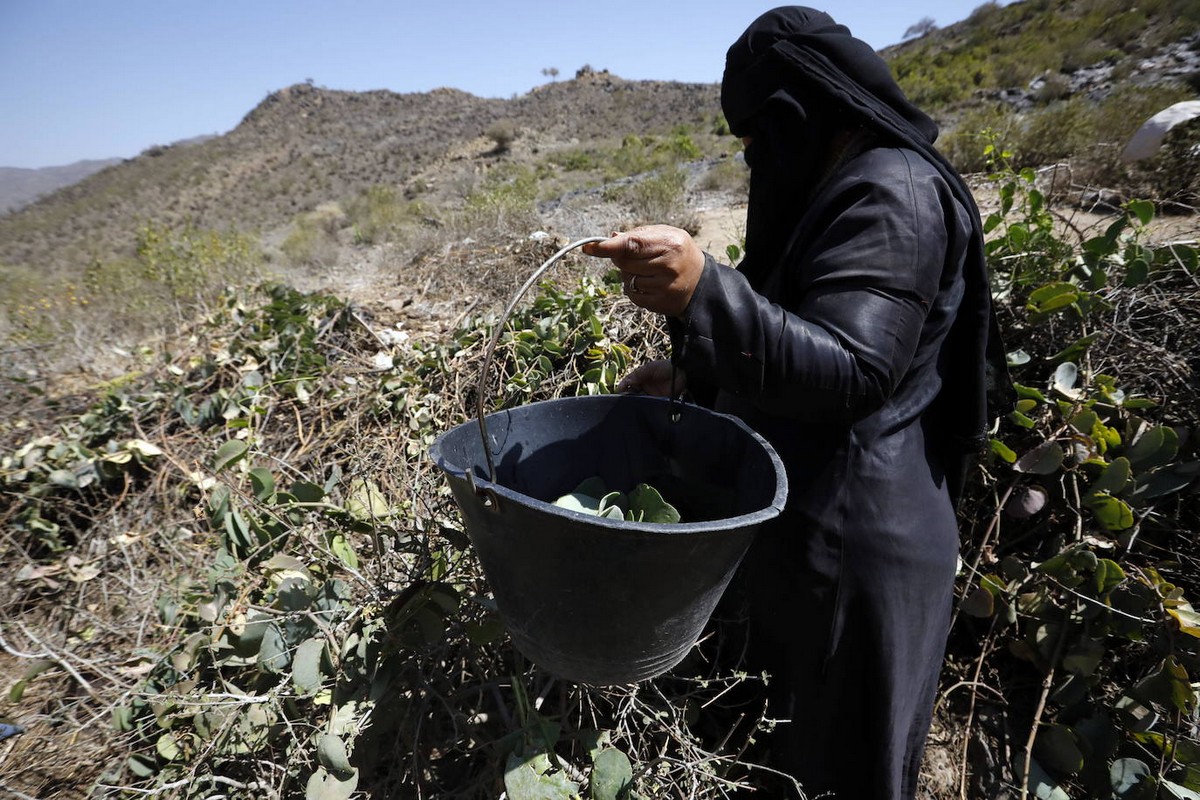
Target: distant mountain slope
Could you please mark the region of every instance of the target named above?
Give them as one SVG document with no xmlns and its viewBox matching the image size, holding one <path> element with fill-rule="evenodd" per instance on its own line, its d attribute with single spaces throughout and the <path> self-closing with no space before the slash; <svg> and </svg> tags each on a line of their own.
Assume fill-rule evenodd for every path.
<svg viewBox="0 0 1200 800">
<path fill-rule="evenodd" d="M 0 214 L 17 209 L 59 189 L 73 184 L 107 167 L 120 163 L 123 159 L 116 158 L 101 160 L 81 160 L 68 165 L 39 168 L 0 167 Z"/>
<path fill-rule="evenodd" d="M 538 142 L 533 157 L 543 159 L 547 151 L 670 131 L 682 125 L 710 131 L 720 106 L 718 85 L 631 81 L 585 68 L 572 80 L 556 81 L 513 99 L 483 99 L 451 88 L 411 94 L 335 91 L 303 84 L 272 92 L 229 133 L 190 147 L 157 147 L 0 218 L 0 266 L 77 275 L 91 261 L 128 254 L 137 228 L 149 221 L 270 232 L 323 203 L 343 202 L 378 184 L 416 196 L 431 182 L 462 189 L 487 165 L 451 161 L 502 121 Z M 1145 0 L 1134 7 L 1125 0 L 1025 0 L 1007 5 L 985 2 L 966 20 L 882 51 L 907 91 L 941 123 L 962 121 L 973 106 L 1004 106 L 1018 112 L 1074 95 L 1088 100 L 1119 85 L 1139 91 L 1140 81 L 1171 79 L 1181 93 L 1200 86 L 1200 3 L 1195 0 Z M 1123 109 L 1133 126 L 1140 111 Z"/>
<path fill-rule="evenodd" d="M 404 186 L 413 175 L 432 166 L 458 146 L 484 135 L 497 121 L 510 120 L 514 126 L 560 141 L 592 141 L 598 138 L 667 131 L 678 124 L 711 123 L 718 108 L 716 85 L 626 81 L 606 73 L 589 71 L 572 80 L 553 83 L 511 100 L 480 98 L 451 88 L 411 94 L 376 91 L 357 93 L 297 85 L 271 93 L 229 133 L 191 147 L 156 147 L 114 168 L 95 175 L 0 220 L 0 265 L 72 271 L 93 258 L 115 255 L 133 239 L 129 234 L 149 218 L 174 225 L 186 220 L 202 227 L 265 230 L 284 224 L 321 203 L 346 199 L 373 185 Z"/>
</svg>

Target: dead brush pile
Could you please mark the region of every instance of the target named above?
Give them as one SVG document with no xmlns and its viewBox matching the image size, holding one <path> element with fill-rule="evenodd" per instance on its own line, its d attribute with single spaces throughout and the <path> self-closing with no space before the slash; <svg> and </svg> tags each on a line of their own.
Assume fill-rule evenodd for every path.
<svg viewBox="0 0 1200 800">
<path fill-rule="evenodd" d="M 463 315 L 445 336 L 414 336 L 337 297 L 268 285 L 226 295 L 213 314 L 145 363 L 145 370 L 83 397 L 56 398 L 11 378 L 3 385 L 10 416 L 1 429 L 0 524 L 10 577 L 0 592 L 0 672 L 6 677 L 0 713 L 25 730 L 0 746 L 1 783 L 18 796 L 300 797 L 489 798 L 585 790 L 609 798 L 631 780 L 645 795 L 721 796 L 747 774 L 734 760 L 758 726 L 754 717 L 701 737 L 688 724 L 741 677 L 712 674 L 713 639 L 668 678 L 650 685 L 603 691 L 563 684 L 523 660 L 508 643 L 450 497 L 426 452 L 438 433 L 472 416 L 483 347 L 497 322 L 495 316 Z M 491 409 L 574 393 L 608 392 L 631 363 L 653 355 L 662 339 L 646 315 L 621 300 L 619 284 L 588 277 L 550 281 L 510 319 L 487 390 Z M 448 256 L 488 264 L 496 287 L 540 255 L 536 248 L 492 244 Z M 447 298 L 455 292 L 434 260 L 423 268 L 427 295 Z"/>
<path fill-rule="evenodd" d="M 717 670 L 736 646 L 719 624 L 670 675 L 632 687 L 604 691 L 563 684 L 512 650 L 442 479 L 426 455 L 438 433 L 472 416 L 484 346 L 498 321 L 490 313 L 554 246 L 491 240 L 424 254 L 401 279 L 419 290 L 405 312 L 428 323 L 421 334 L 384 322 L 383 311 L 277 284 L 225 295 L 211 315 L 147 359 L 143 371 L 89 393 L 59 397 L 12 378 L 0 386 L 9 414 L 0 421 L 0 530 L 11 577 L 0 589 L 0 723 L 24 730 L 0 741 L 0 783 L 17 797 L 189 797 L 590 798 L 725 797 L 770 773 L 752 762 L 768 716 L 752 701 L 761 678 Z M 934 738 L 923 797 L 1195 797 L 1200 791 L 1200 614 L 1192 604 L 1200 593 L 1196 358 L 1200 320 L 1200 252 L 1194 240 L 1150 242 L 1145 229 L 1154 207 L 1133 202 L 1100 233 L 1062 230 L 1027 170 L 1014 172 L 994 153 L 1000 208 L 987 219 L 990 259 L 1017 391 L 962 507 L 963 565 Z M 610 391 L 627 367 L 662 352 L 663 336 L 604 276 L 562 277 L 586 261 L 574 258 L 511 317 L 486 389 L 489 409 L 563 395 Z"/>
</svg>

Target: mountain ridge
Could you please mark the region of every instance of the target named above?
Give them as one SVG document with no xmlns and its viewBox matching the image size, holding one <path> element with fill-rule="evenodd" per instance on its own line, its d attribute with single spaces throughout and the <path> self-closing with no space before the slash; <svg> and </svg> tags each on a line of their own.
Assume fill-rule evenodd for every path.
<svg viewBox="0 0 1200 800">
<path fill-rule="evenodd" d="M 475 148 L 476 161 L 451 164 L 450 154 L 507 126 L 504 138 L 521 137 L 530 144 L 527 168 L 561 169 L 544 161 L 550 154 L 680 130 L 709 132 L 720 128 L 718 84 L 628 80 L 584 66 L 572 79 L 552 81 L 511 99 L 478 97 L 452 87 L 417 93 L 337 91 L 304 83 L 272 91 L 230 131 L 189 147 L 174 145 L 153 148 L 0 217 L 0 267 L 72 275 L 96 260 L 128 257 L 138 228 L 149 222 L 269 234 L 327 203 L 348 203 L 374 187 L 390 187 L 410 199 L 423 196 L 430 174 L 459 190 L 457 200 L 502 161 L 500 149 Z M 881 50 L 910 96 L 926 100 L 925 107 L 946 131 L 939 143 L 964 172 L 980 168 L 977 135 L 955 142 L 955 125 L 994 127 L 998 106 L 1018 114 L 1043 111 L 1056 101 L 1085 98 L 1102 85 L 1127 85 L 1131 77 L 1171 83 L 1177 96 L 1200 85 L 1200 15 L 1181 0 L 1146 0 L 1138 15 L 1113 11 L 1115 0 L 1026 0 L 1004 6 L 985 2 L 966 20 Z M 1064 52 L 1049 51 L 1039 45 L 1039 31 L 1051 30 Z M 707 156 L 728 152 L 712 142 Z M 1154 55 L 1175 54 L 1156 65 Z M 1073 33 L 1083 20 L 1092 28 Z M 1057 157 L 1053 151 L 1030 157 Z"/>
<path fill-rule="evenodd" d="M 351 92 L 299 84 L 270 93 L 228 133 L 191 147 L 154 147 L 110 170 L 93 175 L 0 219 L 0 264 L 61 271 L 96 257 L 116 257 L 128 249 L 130 231 L 151 218 L 167 224 L 190 223 L 201 227 L 264 230 L 279 226 L 327 201 L 344 201 L 376 185 L 401 186 L 462 142 L 485 136 L 490 126 L 501 123 L 568 143 L 573 139 L 593 139 L 603 134 L 650 134 L 683 124 L 708 124 L 716 116 L 716 85 L 624 80 L 603 72 L 587 72 L 575 79 L 540 87 L 515 100 L 480 98 L 452 88 L 404 94 L 382 90 Z"/>
<path fill-rule="evenodd" d="M 67 164 L 36 168 L 0 167 L 0 215 L 22 207 L 61 188 L 74 184 L 99 171 L 122 162 L 121 158 L 83 159 Z"/>
</svg>

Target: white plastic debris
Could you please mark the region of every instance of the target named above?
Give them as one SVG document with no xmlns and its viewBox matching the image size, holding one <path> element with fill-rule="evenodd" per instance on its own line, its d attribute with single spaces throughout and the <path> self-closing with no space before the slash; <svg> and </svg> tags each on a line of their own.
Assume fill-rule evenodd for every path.
<svg viewBox="0 0 1200 800">
<path fill-rule="evenodd" d="M 379 331 L 377 335 L 380 341 L 387 346 L 395 346 L 407 342 L 410 338 L 408 333 L 402 330 L 391 328 L 387 328 Z"/>
<path fill-rule="evenodd" d="M 1129 140 L 1121 155 L 1124 161 L 1133 162 L 1154 156 L 1159 150 L 1168 132 L 1177 125 L 1200 116 L 1200 101 L 1184 101 L 1175 104 L 1155 114 L 1140 127 Z"/>
</svg>

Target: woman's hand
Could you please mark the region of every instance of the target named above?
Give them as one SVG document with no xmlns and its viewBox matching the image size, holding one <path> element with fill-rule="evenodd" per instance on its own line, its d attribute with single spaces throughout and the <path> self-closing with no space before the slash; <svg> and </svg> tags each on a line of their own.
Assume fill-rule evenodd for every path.
<svg viewBox="0 0 1200 800">
<path fill-rule="evenodd" d="M 666 225 L 644 226 L 614 235 L 609 239 L 584 245 L 582 251 L 592 256 L 609 258 L 621 272 L 627 296 L 638 306 L 657 313 L 677 317 L 683 314 L 689 303 L 705 266 L 705 255 L 686 231 Z"/>
<path fill-rule="evenodd" d="M 619 381 L 616 387 L 618 392 L 643 394 L 662 397 L 678 396 L 685 390 L 687 379 L 682 369 L 674 368 L 669 360 L 653 360 L 638 366 Z"/>
</svg>

